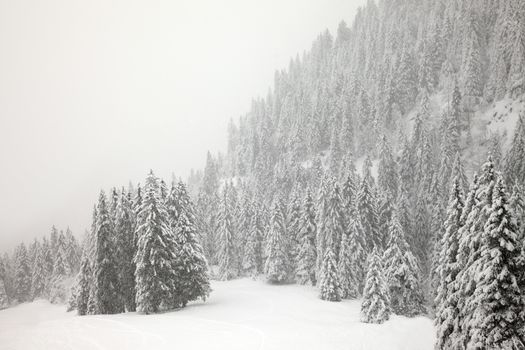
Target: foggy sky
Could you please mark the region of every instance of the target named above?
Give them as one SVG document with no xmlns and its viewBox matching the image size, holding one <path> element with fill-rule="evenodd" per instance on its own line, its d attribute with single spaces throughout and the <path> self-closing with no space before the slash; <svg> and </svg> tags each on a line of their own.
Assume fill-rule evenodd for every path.
<svg viewBox="0 0 525 350">
<path fill-rule="evenodd" d="M 0 252 L 13 248 L 15 244 L 48 234 L 52 224 L 64 229 L 69 225 L 78 237 L 90 226 L 91 210 L 101 189 L 141 182 L 150 168 L 168 180 L 173 173 L 186 179 L 191 168 L 203 168 L 206 150 L 225 150 L 227 121 L 232 118 L 236 119 L 248 110 L 253 97 L 265 95 L 272 82 L 275 69 L 287 67 L 290 57 L 309 49 L 317 34 L 327 27 L 334 34 L 340 19 L 350 23 L 363 0 L 206 0 L 139 1 L 84 0 L 0 0 Z"/>
</svg>

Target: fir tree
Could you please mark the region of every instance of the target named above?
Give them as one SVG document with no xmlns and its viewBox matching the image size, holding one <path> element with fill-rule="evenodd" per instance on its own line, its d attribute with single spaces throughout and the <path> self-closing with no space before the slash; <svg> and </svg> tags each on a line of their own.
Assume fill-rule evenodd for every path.
<svg viewBox="0 0 525 350">
<path fill-rule="evenodd" d="M 243 273 L 253 278 L 254 278 L 259 274 L 263 272 L 262 241 L 263 239 L 262 214 L 259 207 L 255 207 L 251 219 L 243 260 Z"/>
<path fill-rule="evenodd" d="M 179 198 L 181 210 L 174 231 L 177 251 L 176 252 L 176 258 L 177 278 L 176 282 L 178 305 L 185 306 L 188 302 L 200 298 L 205 301 L 211 290 L 209 281 L 207 260 L 204 255 L 202 247 L 198 241 L 197 236 L 193 206 L 184 184 L 179 181 L 178 188 Z"/>
<path fill-rule="evenodd" d="M 459 245 L 459 230 L 463 224 L 461 220 L 464 206 L 463 201 L 463 194 L 459 178 L 457 175 L 454 180 L 449 199 L 447 211 L 447 218 L 445 222 L 445 232 L 441 240 L 440 245 L 441 249 L 439 255 L 439 260 L 437 274 L 439 280 L 435 303 L 436 307 L 436 315 L 435 324 L 437 328 L 437 337 L 436 350 L 448 349 L 451 348 L 453 339 L 450 337 L 455 331 L 458 312 L 457 305 L 457 301 L 454 297 L 456 285 L 456 278 L 461 267 L 458 265 L 457 256 Z"/>
<path fill-rule="evenodd" d="M 132 207 L 131 194 L 126 192 L 122 189 L 116 206 L 115 219 L 115 231 L 116 245 L 115 243 L 118 267 L 118 278 L 119 294 L 127 311 L 136 311 L 136 306 L 135 301 L 136 297 L 135 292 L 135 271 L 136 267 L 133 260 L 136 253 L 136 238 L 134 230 L 135 215 Z"/>
<path fill-rule="evenodd" d="M 315 285 L 316 281 L 315 267 L 316 259 L 316 252 L 315 241 L 317 232 L 315 206 L 310 191 L 308 190 L 305 196 L 302 208 L 299 235 L 299 250 L 297 255 L 296 270 L 296 281 L 300 284 L 308 284 Z"/>
<path fill-rule="evenodd" d="M 102 314 L 112 314 L 124 311 L 122 301 L 119 296 L 118 291 L 118 286 L 117 261 L 115 256 L 114 235 L 114 229 L 108 206 L 106 197 L 103 191 L 100 192 L 97 208 L 97 218 L 95 235 L 96 239 L 96 247 L 94 264 L 95 268 L 94 272 L 96 289 L 96 298 L 97 310 Z"/>
<path fill-rule="evenodd" d="M 367 251 L 372 251 L 374 247 L 381 248 L 383 244 L 379 236 L 378 231 L 377 210 L 376 212 L 375 199 L 369 184 L 366 178 L 363 178 L 358 194 L 356 207 L 356 211 L 364 231 L 367 242 Z"/>
<path fill-rule="evenodd" d="M 390 318 L 390 301 L 387 287 L 384 280 L 383 272 L 383 268 L 376 248 L 375 247 L 369 257 L 368 271 L 366 277 L 366 282 L 363 294 L 363 300 L 361 306 L 361 321 L 367 323 L 382 323 L 386 321 Z"/>
<path fill-rule="evenodd" d="M 79 274 L 77 285 L 77 296 L 76 303 L 78 315 L 84 315 L 88 314 L 88 308 L 90 289 L 90 283 L 92 272 L 90 267 L 90 263 L 86 255 L 82 258 L 81 268 Z"/>
<path fill-rule="evenodd" d="M 321 272 L 320 277 L 319 285 L 320 291 L 320 298 L 324 300 L 331 301 L 341 301 L 342 294 L 339 275 L 336 258 L 332 248 L 333 244 L 329 244 L 326 249 Z"/>
<path fill-rule="evenodd" d="M 272 283 L 279 283 L 286 282 L 289 276 L 290 268 L 289 258 L 287 250 L 288 246 L 286 238 L 286 234 L 285 219 L 283 213 L 282 205 L 279 199 L 277 199 L 274 204 L 272 215 L 270 222 L 270 229 L 268 241 L 267 252 L 268 255 L 265 264 L 265 274 L 268 281 Z"/>
<path fill-rule="evenodd" d="M 31 298 L 34 299 L 44 296 L 46 285 L 46 281 L 47 277 L 46 268 L 43 249 L 40 243 L 37 243 L 36 248 L 35 254 L 36 256 L 33 263 L 32 273 L 31 288 Z"/>
<path fill-rule="evenodd" d="M 406 241 L 401 227 L 397 219 L 396 215 L 393 215 L 390 226 L 390 238 L 383 256 L 385 270 L 386 282 L 388 287 L 392 311 L 397 314 L 411 317 L 423 313 L 424 309 L 424 303 L 422 293 L 419 282 L 419 268 L 416 259 L 410 250 Z"/>
<path fill-rule="evenodd" d="M 349 238 L 348 234 L 343 234 L 341 245 L 340 253 L 338 261 L 338 274 L 340 281 L 341 298 L 344 299 L 356 298 L 359 294 L 358 287 L 359 289 L 359 282 L 356 278 L 355 267 L 353 263 L 353 258 L 351 254 L 351 247 Z"/>
<path fill-rule="evenodd" d="M 14 284 L 13 288 L 15 293 L 15 297 L 18 302 L 25 302 L 31 300 L 31 276 L 29 263 L 27 254 L 27 250 L 25 244 L 21 243 L 17 248 L 15 252 L 15 257 L 14 261 L 15 265 L 14 276 Z"/>
<path fill-rule="evenodd" d="M 483 229 L 479 259 L 473 263 L 473 267 L 478 273 L 475 289 L 471 297 L 472 304 L 476 306 L 470 325 L 471 331 L 467 347 L 475 349 L 521 349 L 525 347 L 522 337 L 524 323 L 523 314 L 525 303 L 519 286 L 516 282 L 521 280 L 521 276 L 525 267 L 521 258 L 521 243 L 518 239 L 516 221 L 508 204 L 508 198 L 502 178 L 498 176 L 492 192 L 491 207 L 487 214 L 488 218 Z"/>
<path fill-rule="evenodd" d="M 234 233 L 232 211 L 231 205 L 227 191 L 225 187 L 221 202 L 218 223 L 219 224 L 218 231 L 218 241 L 219 246 L 218 250 L 219 278 L 222 280 L 229 280 L 237 277 L 236 252 L 234 238 Z"/>
<path fill-rule="evenodd" d="M 160 198 L 158 180 L 151 170 L 146 180 L 145 193 L 138 215 L 137 238 L 137 252 L 134 259 L 136 267 L 135 275 L 136 291 L 136 303 L 137 311 L 147 314 L 157 312 L 163 307 L 172 307 L 174 285 L 176 278 L 176 245 L 174 235 L 170 227 L 166 208 Z M 105 207 L 99 206 L 98 213 L 99 219 L 105 212 Z"/>
<path fill-rule="evenodd" d="M 1 277 L 0 279 L 0 310 L 7 308 L 9 306 L 9 302 L 5 288 L 4 280 Z"/>
</svg>

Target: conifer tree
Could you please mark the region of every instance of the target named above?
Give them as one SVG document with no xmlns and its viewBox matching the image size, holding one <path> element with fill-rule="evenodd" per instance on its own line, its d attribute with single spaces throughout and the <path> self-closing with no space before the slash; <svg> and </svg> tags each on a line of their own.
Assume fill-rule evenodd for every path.
<svg viewBox="0 0 525 350">
<path fill-rule="evenodd" d="M 342 294 L 340 282 L 339 273 L 337 266 L 337 260 L 332 248 L 333 244 L 329 244 L 326 249 L 321 272 L 320 275 L 319 287 L 320 289 L 320 298 L 324 300 L 331 301 L 341 301 Z"/>
<path fill-rule="evenodd" d="M 136 267 L 134 263 L 134 259 L 136 252 L 136 238 L 134 230 L 135 228 L 135 215 L 132 206 L 131 197 L 131 193 L 127 193 L 122 189 L 116 206 L 115 219 L 115 233 L 116 245 L 115 243 L 118 267 L 118 281 L 119 293 L 126 310 L 132 312 L 136 310 L 135 296 L 135 271 Z"/>
<path fill-rule="evenodd" d="M 445 222 L 445 232 L 441 240 L 438 266 L 437 270 L 438 284 L 437 293 L 435 302 L 436 308 L 436 315 L 435 324 L 437 328 L 437 337 L 436 350 L 442 350 L 451 348 L 453 339 L 450 337 L 455 331 L 458 312 L 457 305 L 457 301 L 454 297 L 456 291 L 456 278 L 461 267 L 458 265 L 457 256 L 459 245 L 459 231 L 463 224 L 461 220 L 464 206 L 462 188 L 459 177 L 457 175 L 454 180 L 449 199 L 447 211 L 447 218 Z"/>
<path fill-rule="evenodd" d="M 424 311 L 424 303 L 419 281 L 420 277 L 419 268 L 415 257 L 411 252 L 405 239 L 404 234 L 395 214 L 394 214 L 391 221 L 389 233 L 390 238 L 383 256 L 383 260 L 385 268 L 385 275 L 389 293 L 392 311 L 397 314 L 407 316 L 414 316 L 420 314 Z"/>
<path fill-rule="evenodd" d="M 342 237 L 340 252 L 338 262 L 338 274 L 340 281 L 341 298 L 344 299 L 356 298 L 359 294 L 358 287 L 359 289 L 359 283 L 356 279 L 355 267 L 353 263 L 353 259 L 351 253 L 351 247 L 350 242 L 349 235 L 345 233 Z"/>
<path fill-rule="evenodd" d="M 117 262 L 115 252 L 114 240 L 115 236 L 113 223 L 108 206 L 106 196 L 101 190 L 97 207 L 97 218 L 95 235 L 96 239 L 96 247 L 94 261 L 94 273 L 96 289 L 95 301 L 98 312 L 102 314 L 112 314 L 124 311 L 122 301 L 118 293 L 119 283 L 118 284 Z"/>
<path fill-rule="evenodd" d="M 459 272 L 457 278 L 457 290 L 454 295 L 458 302 L 458 326 L 453 336 L 456 340 L 458 344 L 468 344 L 471 335 L 473 312 L 479 306 L 473 301 L 473 296 L 476 290 L 476 282 L 478 278 L 478 265 L 482 252 L 482 246 L 484 227 L 488 219 L 492 205 L 492 194 L 496 181 L 496 175 L 493 163 L 490 158 L 483 166 L 479 178 L 472 184 L 470 192 L 465 203 L 465 207 L 462 215 L 463 225 L 460 229 L 459 237 L 458 260 L 458 264 L 463 267 Z"/>
<path fill-rule="evenodd" d="M 39 242 L 37 242 L 35 253 L 35 258 L 33 264 L 32 272 L 31 289 L 31 298 L 34 299 L 44 296 L 46 285 L 46 264 L 45 264 L 43 248 Z"/>
<path fill-rule="evenodd" d="M 177 271 L 176 283 L 176 292 L 179 306 L 185 306 L 188 302 L 200 298 L 205 301 L 211 291 L 208 273 L 208 265 L 202 247 L 198 241 L 197 236 L 193 206 L 184 184 L 185 183 L 179 182 L 178 187 L 179 198 L 181 210 L 174 230 L 176 245 L 176 258 L 175 262 Z"/>
<path fill-rule="evenodd" d="M 487 210 L 488 220 L 484 223 L 479 259 L 473 263 L 473 269 L 478 272 L 475 289 L 471 297 L 471 303 L 475 306 L 472 321 L 469 325 L 471 330 L 470 338 L 467 344 L 467 348 L 506 349 L 519 349 L 525 347 L 522 336 L 524 323 L 523 312 L 525 304 L 518 282 L 522 281 L 521 275 L 525 266 L 521 257 L 521 242 L 517 240 L 518 235 L 516 221 L 508 204 L 508 196 L 501 177 L 498 175 L 491 193 L 491 208 Z"/>
<path fill-rule="evenodd" d="M 9 306 L 9 302 L 5 288 L 4 280 L 1 277 L 0 279 L 0 310 L 7 308 Z"/>
<path fill-rule="evenodd" d="M 366 178 L 363 178 L 358 194 L 356 207 L 356 211 L 364 231 L 367 242 L 367 251 L 371 251 L 374 247 L 381 248 L 383 243 L 381 241 L 378 232 L 378 226 L 377 213 L 375 203 L 375 199 L 373 195 L 372 190 Z"/>
<path fill-rule="evenodd" d="M 134 261 L 136 266 L 135 276 L 136 292 L 136 305 L 137 311 L 148 314 L 157 312 L 163 307 L 173 307 L 173 293 L 176 276 L 176 244 L 174 235 L 169 225 L 168 215 L 164 204 L 160 197 L 159 182 L 151 170 L 146 180 L 144 197 L 137 217 L 137 250 Z M 103 214 L 99 207 L 98 212 L 99 217 Z"/>
<path fill-rule="evenodd" d="M 21 243 L 16 249 L 14 263 L 15 263 L 14 278 L 14 284 L 13 288 L 15 293 L 15 297 L 18 302 L 25 302 L 31 300 L 31 275 L 29 263 L 27 254 L 27 250 L 25 244 Z"/>
<path fill-rule="evenodd" d="M 388 294 L 388 289 L 384 280 L 383 269 L 377 249 L 375 247 L 369 257 L 368 270 L 366 276 L 366 282 L 363 294 L 363 300 L 361 306 L 361 321 L 367 323 L 376 323 L 381 324 L 388 320 L 391 312 L 389 295 Z"/>
<path fill-rule="evenodd" d="M 260 209 L 255 205 L 252 215 L 243 259 L 243 273 L 253 278 L 254 278 L 259 274 L 263 272 L 263 265 L 262 242 L 264 234 L 262 223 L 262 214 Z"/>
<path fill-rule="evenodd" d="M 218 246 L 219 244 L 218 252 L 219 278 L 222 280 L 229 280 L 237 277 L 236 252 L 234 238 L 234 233 L 232 211 L 231 205 L 226 187 L 223 192 L 218 220 L 219 227 L 218 228 Z"/>
<path fill-rule="evenodd" d="M 289 277 L 290 269 L 289 256 L 287 251 L 288 247 L 286 235 L 285 219 L 283 213 L 283 207 L 280 199 L 276 199 L 274 205 L 270 222 L 270 229 L 268 241 L 267 252 L 268 255 L 265 264 L 265 273 L 267 281 L 274 283 L 279 283 L 286 282 Z"/>
<path fill-rule="evenodd" d="M 85 254 L 82 261 L 77 284 L 77 297 L 76 301 L 77 311 L 78 315 L 85 315 L 89 313 L 88 307 L 90 290 L 90 282 L 92 273 L 89 260 Z"/>
<path fill-rule="evenodd" d="M 308 284 L 315 285 L 316 281 L 315 265 L 316 263 L 316 250 L 315 243 L 317 231 L 315 206 L 309 189 L 306 193 L 303 203 L 301 215 L 299 235 L 299 248 L 297 256 L 296 269 L 296 281 L 300 284 Z"/>
<path fill-rule="evenodd" d="M 328 239 L 331 239 L 332 249 L 337 263 L 337 261 L 339 254 L 342 237 L 345 231 L 345 219 L 343 212 L 340 188 L 337 182 L 335 182 L 329 195 L 329 199 L 325 205 L 325 215 L 323 229 L 327 244 L 328 246 Z"/>
</svg>

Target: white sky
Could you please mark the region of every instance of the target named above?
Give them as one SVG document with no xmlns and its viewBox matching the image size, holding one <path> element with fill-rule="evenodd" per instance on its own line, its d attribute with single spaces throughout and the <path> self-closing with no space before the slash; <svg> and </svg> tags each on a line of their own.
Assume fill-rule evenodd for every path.
<svg viewBox="0 0 525 350">
<path fill-rule="evenodd" d="M 11 248 L 16 244 L 48 233 L 52 224 L 64 229 L 68 224 L 78 236 L 90 225 L 91 210 L 100 190 L 142 181 L 150 167 L 159 175 L 169 179 L 172 172 L 185 178 L 191 168 L 202 168 L 208 148 L 214 152 L 225 149 L 227 121 L 248 111 L 252 97 L 265 95 L 272 82 L 275 69 L 286 67 L 291 57 L 309 48 L 318 33 L 327 28 L 334 34 L 340 19 L 350 24 L 357 9 L 365 0 L 168 0 L 0 0 L 0 167 L 0 252 Z"/>
</svg>

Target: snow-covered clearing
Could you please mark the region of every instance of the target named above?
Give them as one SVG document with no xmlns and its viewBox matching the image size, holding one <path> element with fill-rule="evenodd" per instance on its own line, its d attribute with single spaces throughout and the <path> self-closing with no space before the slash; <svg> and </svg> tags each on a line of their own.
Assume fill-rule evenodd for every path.
<svg viewBox="0 0 525 350">
<path fill-rule="evenodd" d="M 81 349 L 111 350 L 116 349 L 243 349 L 287 349 L 420 350 L 433 349 L 434 329 L 431 320 L 423 317 L 411 319 L 395 316 L 382 326 L 359 323 L 359 301 L 346 301 L 339 303 L 326 302 L 317 298 L 317 289 L 294 285 L 277 286 L 247 279 L 227 282 L 212 282 L 213 291 L 208 301 L 191 304 L 183 310 L 154 315 L 142 315 L 134 313 L 106 316 L 102 315 L 78 317 L 74 312 L 66 313 L 63 306 L 52 305 L 44 301 L 37 301 L 0 311 L 0 350 L 21 349 Z"/>
</svg>

